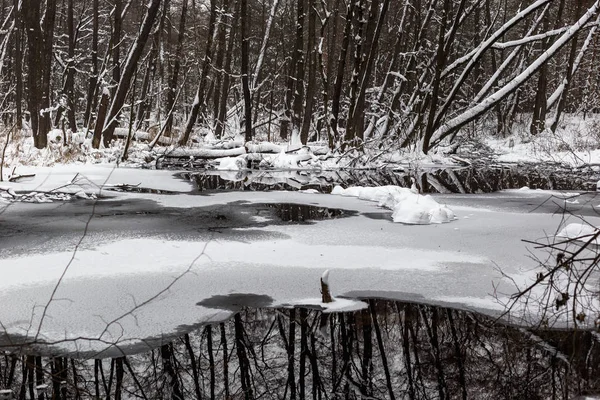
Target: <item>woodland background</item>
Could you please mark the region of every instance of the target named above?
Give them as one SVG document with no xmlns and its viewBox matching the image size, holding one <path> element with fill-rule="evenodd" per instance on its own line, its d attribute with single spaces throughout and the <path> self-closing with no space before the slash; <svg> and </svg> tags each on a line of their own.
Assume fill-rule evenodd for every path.
<svg viewBox="0 0 600 400">
<path fill-rule="evenodd" d="M 24 129 L 37 148 L 47 147 L 47 135 L 54 127 L 93 136 L 93 147 L 110 146 L 116 127 L 152 132 L 152 137 L 185 146 L 208 134 L 219 138 L 243 135 L 246 142 L 255 139 L 292 142 L 325 141 L 331 149 L 363 148 L 366 143 L 381 148 L 415 148 L 426 152 L 439 145 L 457 144 L 473 130 L 501 136 L 509 134 L 517 117 L 527 115 L 530 136 L 547 129 L 556 130 L 562 114 L 571 113 L 585 118 L 599 109 L 598 0 L 405 0 L 399 1 L 383 0 L 110 0 L 0 0 L 0 107 L 4 129 Z"/>
</svg>

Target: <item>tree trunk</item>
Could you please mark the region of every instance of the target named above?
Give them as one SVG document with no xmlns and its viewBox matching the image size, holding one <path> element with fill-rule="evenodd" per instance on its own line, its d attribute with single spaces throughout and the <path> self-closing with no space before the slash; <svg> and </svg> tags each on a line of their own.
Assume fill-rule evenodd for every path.
<svg viewBox="0 0 600 400">
<path fill-rule="evenodd" d="M 217 122 L 219 114 L 219 106 L 222 82 L 225 74 L 224 69 L 225 54 L 227 50 L 227 33 L 226 18 L 229 8 L 229 0 L 224 0 L 219 18 L 217 36 L 217 44 L 216 42 L 217 52 L 215 62 L 215 81 L 213 93 L 213 117 L 215 122 Z"/>
<path fill-rule="evenodd" d="M 113 17 L 114 18 L 112 34 L 110 45 L 112 48 L 112 83 L 116 85 L 119 83 L 121 75 L 120 58 L 120 53 L 122 34 L 122 13 L 123 5 L 122 0 L 114 0 Z"/>
<path fill-rule="evenodd" d="M 91 71 L 89 79 L 86 107 L 84 118 L 84 123 L 89 127 L 91 123 L 91 117 L 92 111 L 96 106 L 96 94 L 98 86 L 98 44 L 99 22 L 99 0 L 93 0 L 92 21 L 92 36 L 91 59 Z"/>
<path fill-rule="evenodd" d="M 548 66 L 546 62 L 539 68 L 538 81 L 536 91 L 536 95 L 532 113 L 532 119 L 530 127 L 530 135 L 536 135 L 540 133 L 546 128 L 545 125 L 547 110 L 547 89 L 549 77 L 548 76 Z M 564 7 L 564 0 L 560 0 L 555 27 L 558 27 L 562 18 L 562 14 Z M 549 45 L 549 39 L 545 39 L 540 42 L 539 52 L 542 53 L 546 51 Z M 549 16 L 544 19 L 543 30 L 547 31 L 548 28 Z"/>
<path fill-rule="evenodd" d="M 250 142 L 252 139 L 252 101 L 249 84 L 249 36 L 248 23 L 249 17 L 248 13 L 247 0 L 241 0 L 240 16 L 241 26 L 241 77 L 244 102 L 244 130 L 245 142 Z"/>
<path fill-rule="evenodd" d="M 50 105 L 50 79 L 54 21 L 56 10 L 55 0 L 47 0 L 43 21 L 41 17 L 41 3 L 36 0 L 23 0 L 22 5 L 24 25 L 28 38 L 28 104 L 35 147 L 41 149 L 47 147 L 47 135 L 51 126 L 48 109 Z"/>
<path fill-rule="evenodd" d="M 72 132 L 76 132 L 77 128 L 75 116 L 76 111 L 75 78 L 75 47 L 76 43 L 73 10 L 73 6 L 74 0 L 68 0 L 67 11 L 68 46 L 68 55 L 69 59 L 66 66 L 65 94 L 67 101 L 67 115 L 69 126 Z"/>
<path fill-rule="evenodd" d="M 238 359 L 241 379 L 242 390 L 245 400 L 249 400 L 253 399 L 250 377 L 249 372 L 250 366 L 246 351 L 243 335 L 243 327 L 240 315 L 238 312 L 234 317 L 236 348 Z"/>
<path fill-rule="evenodd" d="M 355 5 L 354 1 L 348 3 L 347 8 L 346 19 L 339 58 L 334 86 L 334 90 L 332 98 L 331 115 L 331 119 L 330 123 L 334 140 L 334 141 L 339 139 L 339 135 L 338 130 L 340 107 L 346 60 L 350 42 L 350 38 Z"/>
<path fill-rule="evenodd" d="M 225 400 L 230 398 L 229 390 L 229 386 L 228 353 L 228 349 L 227 338 L 225 328 L 225 323 L 220 323 L 221 342 L 223 357 L 223 378 L 224 396 Z"/>
<path fill-rule="evenodd" d="M 342 150 L 347 146 L 354 146 L 358 145 L 357 131 L 354 122 L 354 114 L 358 98 L 360 74 L 363 59 L 362 48 L 366 43 L 364 28 L 368 20 L 364 16 L 366 7 L 365 0 L 360 0 L 356 2 L 356 31 L 353 35 L 354 41 L 354 54 L 350 85 L 350 108 L 346 120 L 346 130 Z"/>
<path fill-rule="evenodd" d="M 22 32 L 21 21 L 21 8 L 18 6 L 22 3 L 18 0 L 14 0 L 13 4 L 15 15 L 15 30 L 14 34 L 15 42 L 15 60 L 14 67 L 16 83 L 15 91 L 16 123 L 16 129 L 18 130 L 22 129 L 22 99 L 23 93 L 22 70 L 22 49 L 21 36 Z"/>
<path fill-rule="evenodd" d="M 107 113 L 110 98 L 110 94 L 107 88 L 103 92 L 98 111 L 97 116 L 96 123 L 94 129 L 93 137 L 92 142 L 92 146 L 94 149 L 98 149 L 100 145 L 100 141 L 102 136 L 102 132 Z M 105 141 L 104 143 L 105 147 L 109 147 L 109 143 Z"/>
<path fill-rule="evenodd" d="M 290 400 L 296 400 L 296 390 L 295 367 L 295 352 L 296 330 L 296 324 L 295 320 L 296 316 L 296 311 L 293 307 L 289 312 L 289 317 L 290 321 L 289 326 L 289 334 L 287 350 L 288 364 L 288 385 L 290 389 Z"/>
<path fill-rule="evenodd" d="M 308 351 L 308 331 L 307 310 L 304 308 L 300 308 L 300 316 L 301 328 L 300 337 L 301 343 L 300 350 L 299 383 L 299 400 L 305 400 L 306 396 L 305 378 L 306 374 L 306 359 Z M 313 382 L 313 385 L 316 385 L 316 382 Z"/>
<path fill-rule="evenodd" d="M 316 93 L 316 68 L 317 64 L 316 55 L 315 28 L 316 30 L 316 6 L 317 8 L 316 0 L 309 0 L 308 21 L 308 37 L 307 54 L 308 70 L 306 98 L 304 109 L 304 115 L 303 119 L 300 139 L 302 144 L 306 145 L 308 141 L 310 128 L 312 117 L 314 100 Z"/>
<path fill-rule="evenodd" d="M 181 67 L 181 60 L 183 53 L 183 44 L 185 36 L 185 28 L 187 8 L 187 0 L 183 0 L 182 3 L 181 17 L 180 19 L 178 36 L 174 64 L 166 99 L 166 109 L 168 113 L 166 122 L 165 133 L 166 136 L 171 136 L 171 132 L 173 123 L 173 113 L 170 112 L 174 105 L 180 69 Z"/>
<path fill-rule="evenodd" d="M 35 377 L 36 389 L 44 384 L 44 373 L 42 365 L 42 360 L 41 356 L 35 356 Z M 38 395 L 37 400 L 45 400 L 45 395 L 44 390 L 38 390 Z M 61 399 L 60 392 L 58 390 L 56 399 L 59 400 Z M 58 384 L 60 388 L 60 380 L 58 380 Z M 57 359 L 60 361 L 60 358 Z"/>
<path fill-rule="evenodd" d="M 123 380 L 124 374 L 123 357 L 118 357 L 120 358 L 116 358 L 115 362 L 116 370 L 115 393 L 115 400 L 122 400 Z"/>
<path fill-rule="evenodd" d="M 163 366 L 164 372 L 169 379 L 169 384 L 171 391 L 171 400 L 182 400 L 184 399 L 179 382 L 179 378 L 177 373 L 175 369 L 175 360 L 173 352 L 173 348 L 172 344 L 166 344 L 161 346 L 161 357 L 163 362 Z"/>
<path fill-rule="evenodd" d="M 408 399 L 413 400 L 416 398 L 415 393 L 415 388 L 413 375 L 412 368 L 412 362 L 410 354 L 410 331 L 409 327 L 412 322 L 411 313 L 409 313 L 410 308 L 405 308 L 403 314 L 400 310 L 400 306 L 397 304 L 398 317 L 401 322 L 401 313 L 404 317 L 404 323 L 402 329 L 402 351 L 404 358 L 404 362 L 406 371 L 406 375 L 408 379 Z"/>
<path fill-rule="evenodd" d="M 200 114 L 201 109 L 204 105 L 206 97 L 206 90 L 208 77 L 212 60 L 213 44 L 213 40 L 216 22 L 216 0 L 210 0 L 210 7 L 209 26 L 205 49 L 205 56 L 202 65 L 200 80 L 193 104 L 189 114 L 184 133 L 178 144 L 182 146 L 187 145 L 193 128 Z"/>
<path fill-rule="evenodd" d="M 229 37 L 227 41 L 227 45 L 225 59 L 223 67 L 223 79 L 220 87 L 215 135 L 216 138 L 221 139 L 225 130 L 227 115 L 227 101 L 230 87 L 231 65 L 233 54 L 233 49 L 235 37 L 235 29 L 238 13 L 236 12 L 237 8 L 237 4 L 235 0 L 233 0 L 233 4 L 232 8 L 234 15 L 231 22 L 231 27 L 229 30 Z"/>
<path fill-rule="evenodd" d="M 384 373 L 386 380 L 386 384 L 390 400 L 395 400 L 394 390 L 392 385 L 388 362 L 385 348 L 381 332 L 381 329 L 377 319 L 377 314 L 375 309 L 376 305 L 376 300 L 369 300 L 369 308 L 372 322 L 375 332 L 379 351 L 382 362 Z"/>
<path fill-rule="evenodd" d="M 97 359 L 94 359 L 94 392 L 95 398 L 99 399 L 100 397 L 99 373 L 100 365 L 101 361 Z"/>
<path fill-rule="evenodd" d="M 149 36 L 159 8 L 161 0 L 152 0 L 147 10 L 139 32 L 130 50 L 120 79 L 108 113 L 108 121 L 105 122 L 103 133 L 105 145 L 110 143 L 113 137 L 114 131 L 118 123 L 118 117 L 122 108 L 139 60 Z"/>
<path fill-rule="evenodd" d="M 191 343 L 189 334 L 186 333 L 184 336 L 184 341 L 191 367 L 192 377 L 194 385 L 196 400 L 202 400 L 200 385 L 199 373 L 197 365 L 196 358 Z"/>
<path fill-rule="evenodd" d="M 441 87 L 441 77 L 446 61 L 447 54 L 445 50 L 445 38 L 450 9 L 450 0 L 444 0 L 444 12 L 438 36 L 438 46 L 436 50 L 436 61 L 431 93 L 427 99 L 429 106 L 427 122 L 423 136 L 423 148 L 425 152 L 429 149 L 430 139 L 433 135 L 437 110 Z"/>
<path fill-rule="evenodd" d="M 207 337 L 207 350 L 209 363 L 210 377 L 210 399 L 215 400 L 215 370 L 213 350 L 212 328 L 209 324 L 205 329 Z"/>
<path fill-rule="evenodd" d="M 360 314 L 362 322 L 363 338 L 363 354 L 361 370 L 362 374 L 361 385 L 362 392 L 367 396 L 372 396 L 373 362 L 372 332 L 372 325 L 371 316 L 368 309 L 364 309 Z"/>
<path fill-rule="evenodd" d="M 153 41 L 149 54 L 142 84 L 140 96 L 140 100 L 137 111 L 136 129 L 139 130 L 144 126 L 144 122 L 150 117 L 150 102 L 148 93 L 150 89 L 150 83 L 154 76 L 156 67 L 158 50 Z"/>
<path fill-rule="evenodd" d="M 556 132 L 560 118 L 566 104 L 568 92 L 575 70 L 578 42 L 578 35 L 575 35 L 571 42 L 571 46 L 565 74 L 564 83 L 562 84 L 564 88 L 560 95 L 556 111 L 556 114 L 550 128 L 554 132 Z M 576 4 L 574 18 L 575 20 L 579 15 L 583 5 L 583 0 L 575 0 Z"/>
<path fill-rule="evenodd" d="M 302 34 L 303 18 L 303 0 L 297 0 L 296 31 L 294 49 L 292 54 L 288 72 L 284 102 L 284 107 L 280 125 L 280 138 L 287 141 L 289 134 L 289 128 L 293 118 L 292 107 L 294 100 L 297 96 L 294 92 L 297 85 L 296 80 L 298 76 L 298 64 L 302 62 L 300 59 L 303 53 L 303 38 Z"/>
<path fill-rule="evenodd" d="M 303 46 L 304 42 L 304 33 L 305 15 L 304 0 L 297 0 L 297 7 L 296 41 L 295 46 L 296 52 L 298 53 L 296 61 L 294 84 L 292 110 L 292 139 L 291 137 L 292 144 L 300 144 L 300 130 L 301 130 L 304 94 L 304 89 L 305 67 Z"/>
</svg>

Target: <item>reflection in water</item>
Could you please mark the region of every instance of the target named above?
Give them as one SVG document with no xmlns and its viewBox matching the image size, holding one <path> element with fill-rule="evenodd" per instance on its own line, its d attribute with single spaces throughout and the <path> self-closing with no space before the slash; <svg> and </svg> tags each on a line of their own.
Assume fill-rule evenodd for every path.
<svg viewBox="0 0 600 400">
<path fill-rule="evenodd" d="M 320 220 L 335 219 L 357 214 L 357 212 L 340 209 L 330 208 L 318 206 L 300 204 L 284 203 L 278 203 L 274 204 L 266 204 L 266 207 L 274 209 L 277 216 L 284 222 L 302 222 Z"/>
<path fill-rule="evenodd" d="M 499 166 L 481 169 L 473 168 L 432 168 L 416 172 L 401 169 L 317 171 L 262 171 L 258 170 L 224 171 L 206 170 L 194 173 L 188 172 L 181 174 L 184 178 L 193 181 L 200 191 L 233 190 L 265 191 L 272 190 L 315 190 L 322 193 L 329 193 L 335 185 L 350 186 L 372 186 L 395 185 L 403 187 L 411 187 L 411 176 L 415 176 L 424 193 L 487 193 L 505 189 L 519 188 L 527 186 L 533 189 L 574 190 L 595 190 L 596 180 L 572 179 L 572 175 L 562 174 L 556 171 L 544 172 L 538 169 L 524 170 Z"/>
<path fill-rule="evenodd" d="M 457 398 L 492 399 L 569 399 L 578 394 L 600 388 L 598 372 L 599 350 L 592 333 L 563 335 L 559 332 L 537 332 L 533 334 L 520 329 L 499 325 L 487 318 L 473 313 L 422 305 L 376 300 L 369 300 L 369 309 L 347 314 L 323 314 L 319 311 L 303 309 L 242 309 L 232 320 L 192 332 L 151 352 L 103 360 L 41 357 L 35 355 L 5 354 L 0 363 L 0 389 L 9 389 L 20 399 L 34 399 L 42 392 L 55 399 L 77 398 L 216 399 L 384 399 L 453 399 Z"/>
</svg>

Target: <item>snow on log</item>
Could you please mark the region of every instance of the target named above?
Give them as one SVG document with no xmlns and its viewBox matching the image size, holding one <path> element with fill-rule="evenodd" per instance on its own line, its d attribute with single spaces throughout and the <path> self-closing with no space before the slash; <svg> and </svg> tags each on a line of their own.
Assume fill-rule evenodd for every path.
<svg viewBox="0 0 600 400">
<path fill-rule="evenodd" d="M 248 153 L 279 153 L 284 149 L 280 146 L 272 143 L 266 142 L 257 144 L 249 143 L 246 144 L 246 148 Z"/>
<path fill-rule="evenodd" d="M 219 162 L 217 169 L 222 170 L 236 171 L 238 170 L 245 169 L 247 165 L 246 159 L 242 157 L 225 157 L 220 159 L 214 160 Z"/>
<path fill-rule="evenodd" d="M 190 148 L 177 148 L 164 154 L 165 156 L 174 157 L 191 157 L 209 159 L 213 159 L 227 157 L 234 157 L 247 153 L 244 147 L 239 148 L 227 149 L 210 149 L 200 148 L 196 149 Z"/>
<path fill-rule="evenodd" d="M 240 148 L 244 147 L 244 142 L 242 141 L 228 141 L 224 142 L 221 142 L 213 143 L 209 145 L 206 145 L 205 148 L 210 149 L 231 149 Z"/>
</svg>

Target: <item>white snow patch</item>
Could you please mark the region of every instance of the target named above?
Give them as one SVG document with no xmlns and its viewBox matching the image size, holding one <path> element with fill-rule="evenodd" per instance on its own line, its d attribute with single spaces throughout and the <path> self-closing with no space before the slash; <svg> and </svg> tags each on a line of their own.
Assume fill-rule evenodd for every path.
<svg viewBox="0 0 600 400">
<path fill-rule="evenodd" d="M 328 285 L 329 274 L 330 272 L 329 270 L 325 270 L 323 274 L 322 275 L 321 279 L 324 284 Z"/>
<path fill-rule="evenodd" d="M 363 301 L 343 298 L 333 298 L 333 301 L 329 303 L 325 303 L 320 300 L 322 299 L 314 298 L 310 298 L 312 299 L 307 299 L 295 301 L 289 305 L 297 306 L 318 307 L 323 308 L 323 313 L 346 312 L 352 312 L 357 311 L 368 308 L 368 304 Z"/>
<path fill-rule="evenodd" d="M 194 188 L 191 182 L 187 182 L 174 176 L 177 171 L 155 170 L 145 170 L 105 165 L 84 165 L 71 164 L 67 165 L 56 165 L 52 167 L 19 167 L 15 170 L 15 174 L 21 175 L 36 174 L 33 178 L 24 179 L 17 182 L 5 182 L 3 186 L 18 191 L 35 191 L 39 192 L 58 191 L 75 194 L 83 190 L 87 195 L 100 193 L 101 187 L 122 184 L 126 184 L 151 189 L 182 192 L 191 192 Z"/>
<path fill-rule="evenodd" d="M 398 186 L 366 187 L 352 187 L 345 189 L 337 186 L 333 189 L 332 194 L 337 195 L 356 197 L 360 199 L 377 202 L 379 205 L 393 210 L 392 219 L 396 222 L 413 225 L 417 225 L 437 224 L 450 222 L 456 219 L 454 212 L 447 207 L 438 203 L 431 196 L 418 194 L 412 189 L 403 188 Z"/>
<path fill-rule="evenodd" d="M 555 197 L 563 199 L 572 199 L 581 196 L 581 193 L 575 192 L 569 192 L 554 190 L 532 189 L 526 186 L 519 189 L 505 189 L 501 191 L 503 192 L 510 193 L 514 193 L 537 196 L 542 195 L 546 195 Z"/>
<path fill-rule="evenodd" d="M 244 158 L 238 157 L 224 157 L 216 160 L 219 163 L 217 167 L 218 170 L 224 170 L 235 171 L 247 168 L 246 167 L 246 162 Z"/>
<path fill-rule="evenodd" d="M 271 219 L 263 216 L 252 216 L 251 219 L 256 222 L 258 223 L 262 223 L 266 222 L 271 221 Z"/>
<path fill-rule="evenodd" d="M 589 225 L 578 223 L 571 223 L 562 229 L 555 237 L 586 242 L 593 238 L 592 237 L 598 233 L 598 228 Z M 595 238 L 590 243 L 600 247 L 600 242 L 599 238 Z"/>
<path fill-rule="evenodd" d="M 367 268 L 385 270 L 406 270 L 439 271 L 445 263 L 472 263 L 481 264 L 487 262 L 484 258 L 457 252 L 433 251 L 405 248 L 391 248 L 372 246 L 346 246 L 312 245 L 289 240 L 265 241 L 250 243 L 223 241 L 213 241 L 208 243 L 185 241 L 168 241 L 147 238 L 143 239 L 127 239 L 78 250 L 65 276 L 64 281 L 85 278 L 110 277 L 135 274 L 149 274 L 159 272 L 181 272 L 190 267 L 190 262 L 204 252 L 209 257 L 202 257 L 195 262 L 194 268 L 214 268 L 216 262 L 234 265 L 238 263 L 249 263 L 280 268 L 285 267 L 317 267 L 325 265 L 335 269 L 353 270 Z M 0 289 L 56 282 L 73 255 L 70 250 L 43 254 L 21 255 L 17 257 L 3 258 L 0 267 Z"/>
</svg>

